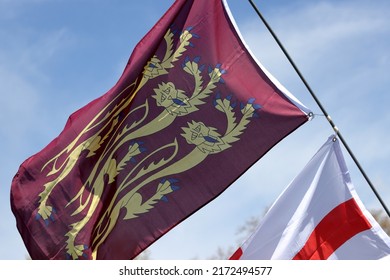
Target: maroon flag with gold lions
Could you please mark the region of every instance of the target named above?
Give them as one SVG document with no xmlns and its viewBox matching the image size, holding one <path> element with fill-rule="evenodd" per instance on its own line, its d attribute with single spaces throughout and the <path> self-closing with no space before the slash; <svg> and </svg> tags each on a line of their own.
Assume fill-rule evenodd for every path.
<svg viewBox="0 0 390 280">
<path fill-rule="evenodd" d="M 11 206 L 17 221 L 17 226 L 32 259 L 132 259 L 173 227 L 220 194 L 262 156 L 282 139 L 308 120 L 307 109 L 289 93 L 253 58 L 240 37 L 225 2 L 204 0 L 178 0 L 135 48 L 122 75 L 116 85 L 104 95 L 72 114 L 60 135 L 41 151 L 24 161 L 14 178 L 11 189 Z"/>
</svg>

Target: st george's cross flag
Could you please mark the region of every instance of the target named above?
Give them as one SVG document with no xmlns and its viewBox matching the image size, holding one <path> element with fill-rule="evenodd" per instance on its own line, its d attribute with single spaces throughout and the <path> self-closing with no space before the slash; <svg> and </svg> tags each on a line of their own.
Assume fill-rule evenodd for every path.
<svg viewBox="0 0 390 280">
<path fill-rule="evenodd" d="M 219 195 L 272 147 L 308 120 L 308 110 L 271 76 L 253 56 L 242 40 L 225 1 L 219 0 L 177 0 L 135 48 L 120 79 L 112 89 L 71 115 L 63 131 L 45 148 L 22 163 L 11 185 L 11 206 L 17 222 L 18 229 L 32 259 L 132 259 L 172 228 Z"/>
<path fill-rule="evenodd" d="M 358 196 L 353 185 L 340 148 L 339 141 L 332 135 L 301 172 L 282 193 L 264 217 L 255 231 L 229 259 L 249 259 L 316 260 L 333 259 L 350 260 L 365 260 L 380 259 L 390 255 L 390 238 L 367 210 Z"/>
</svg>

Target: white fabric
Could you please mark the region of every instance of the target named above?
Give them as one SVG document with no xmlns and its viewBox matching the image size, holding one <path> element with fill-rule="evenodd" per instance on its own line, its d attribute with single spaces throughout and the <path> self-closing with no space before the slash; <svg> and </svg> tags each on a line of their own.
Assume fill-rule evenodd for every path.
<svg viewBox="0 0 390 280">
<path fill-rule="evenodd" d="M 349 175 L 338 141 L 333 141 L 334 137 L 332 135 L 310 161 L 302 171 L 290 184 L 278 198 L 265 216 L 255 232 L 241 247 L 243 254 L 240 259 L 292 259 L 305 244 L 312 231 L 325 216 L 334 208 L 353 197 L 373 228 L 359 233 L 347 241 L 332 254 L 328 259 L 380 259 L 390 254 L 390 239 L 366 209 L 357 195 Z"/>
</svg>

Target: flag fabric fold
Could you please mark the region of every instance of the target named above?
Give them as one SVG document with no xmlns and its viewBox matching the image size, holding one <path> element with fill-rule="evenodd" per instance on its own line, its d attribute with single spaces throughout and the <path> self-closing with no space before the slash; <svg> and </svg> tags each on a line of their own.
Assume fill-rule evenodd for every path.
<svg viewBox="0 0 390 280">
<path fill-rule="evenodd" d="M 339 143 L 335 136 L 331 136 L 294 180 L 289 185 L 274 203 L 262 220 L 252 236 L 232 255 L 230 259 L 271 259 L 320 260 L 324 259 L 361 260 L 379 259 L 390 255 L 390 238 L 367 210 L 358 196 L 352 183 L 349 172 L 346 166 Z"/>
<path fill-rule="evenodd" d="M 221 193 L 277 143 L 308 120 L 308 110 L 277 82 L 251 54 L 241 38 L 225 1 L 195 0 L 177 0 L 167 12 L 135 48 L 122 75 L 116 85 L 106 93 L 71 115 L 63 131 L 42 150 L 23 162 L 13 180 L 11 188 L 11 206 L 17 222 L 17 226 L 32 259 L 132 259 L 168 231 Z"/>
</svg>

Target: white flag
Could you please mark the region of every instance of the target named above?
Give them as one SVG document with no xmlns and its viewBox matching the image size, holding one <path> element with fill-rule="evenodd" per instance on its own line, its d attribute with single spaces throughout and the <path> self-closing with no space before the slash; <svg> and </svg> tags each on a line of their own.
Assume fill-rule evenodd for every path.
<svg viewBox="0 0 390 280">
<path fill-rule="evenodd" d="M 364 206 L 357 194 L 351 181 L 338 141 L 332 135 L 310 161 L 303 170 L 290 184 L 278 198 L 265 216 L 255 232 L 233 255 L 230 259 L 338 259 L 354 260 L 361 259 L 367 260 L 384 258 L 390 254 L 390 238 L 383 230 Z"/>
</svg>

